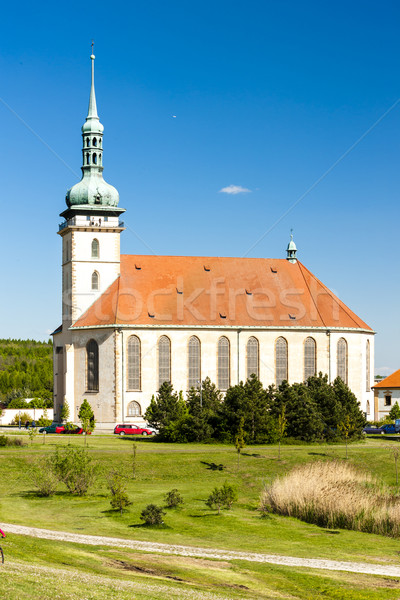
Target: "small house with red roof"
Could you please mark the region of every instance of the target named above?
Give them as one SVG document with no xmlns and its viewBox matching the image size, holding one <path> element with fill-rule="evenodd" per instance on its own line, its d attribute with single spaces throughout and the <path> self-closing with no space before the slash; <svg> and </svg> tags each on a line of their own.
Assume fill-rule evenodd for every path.
<svg viewBox="0 0 400 600">
<path fill-rule="evenodd" d="M 120 236 L 124 229 L 118 191 L 103 179 L 103 127 L 98 118 L 94 84 L 94 58 L 92 54 L 92 78 L 88 114 L 82 129 L 82 179 L 66 193 L 66 209 L 58 232 L 62 239 L 62 325 L 53 332 L 55 412 L 58 416 L 64 403 L 68 402 L 72 420 L 77 420 L 77 413 L 84 398 L 90 402 L 98 423 L 108 427 L 120 422 L 141 423 L 146 409 L 162 383 L 171 382 L 176 390 L 187 391 L 208 377 L 223 391 L 255 374 L 264 385 L 299 382 L 319 372 L 326 373 L 330 382 L 339 376 L 353 390 L 366 414 L 372 404 L 374 345 L 374 331 L 298 260 L 297 249 L 292 236 L 286 251 L 286 258 L 259 258 L 120 255 Z"/>
<path fill-rule="evenodd" d="M 391 409 L 397 402 L 400 407 L 400 369 L 399 369 L 372 387 L 374 394 L 374 420 L 377 421 L 388 415 Z"/>
</svg>

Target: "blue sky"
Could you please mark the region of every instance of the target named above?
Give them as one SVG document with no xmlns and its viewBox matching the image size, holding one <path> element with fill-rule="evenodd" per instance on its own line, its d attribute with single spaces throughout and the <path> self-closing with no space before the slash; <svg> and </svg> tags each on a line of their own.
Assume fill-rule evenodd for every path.
<svg viewBox="0 0 400 600">
<path fill-rule="evenodd" d="M 283 257 L 292 226 L 301 261 L 377 332 L 375 369 L 385 375 L 400 367 L 400 330 L 398 314 L 400 287 L 398 259 L 400 103 L 399 66 L 399 6 L 392 2 L 245 1 L 205 0 L 198 2 L 156 0 L 132 3 L 21 3 L 3 6 L 1 24 L 0 144 L 2 207 L 0 246 L 2 273 L 0 336 L 43 339 L 61 322 L 61 240 L 56 234 L 66 191 L 80 178 L 80 129 L 86 114 L 89 94 L 91 38 L 95 39 L 97 103 L 104 128 L 104 178 L 118 188 L 128 227 L 122 237 L 123 253 Z M 362 136 L 361 141 L 281 220 L 282 215 Z M 231 195 L 219 191 L 233 184 L 251 191 Z"/>
</svg>

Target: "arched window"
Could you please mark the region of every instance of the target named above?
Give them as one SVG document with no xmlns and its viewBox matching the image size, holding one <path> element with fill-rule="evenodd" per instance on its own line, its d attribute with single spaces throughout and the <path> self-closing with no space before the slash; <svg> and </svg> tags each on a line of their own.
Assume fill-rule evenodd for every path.
<svg viewBox="0 0 400 600">
<path fill-rule="evenodd" d="M 167 336 L 163 336 L 159 338 L 158 347 L 158 388 L 165 382 L 171 382 L 171 344 L 170 340 Z"/>
<path fill-rule="evenodd" d="M 99 139 L 99 147 L 101 147 L 102 143 L 102 141 L 100 137 Z"/>
<path fill-rule="evenodd" d="M 86 146 L 89 147 L 90 147 L 90 139 L 88 136 L 86 139 Z"/>
<path fill-rule="evenodd" d="M 200 340 L 196 336 L 192 336 L 189 340 L 188 347 L 188 389 L 195 388 L 199 388 L 201 381 L 201 347 Z"/>
<path fill-rule="evenodd" d="M 93 164 L 95 164 L 96 166 L 97 162 L 97 155 L 95 152 L 93 155 Z"/>
<path fill-rule="evenodd" d="M 218 380 L 218 388 L 221 390 L 227 390 L 230 384 L 230 345 L 229 340 L 225 337 L 221 337 L 218 341 L 218 370 L 217 374 Z"/>
<path fill-rule="evenodd" d="M 128 404 L 127 411 L 127 416 L 132 417 L 140 417 L 141 415 L 141 408 L 140 404 L 136 401 L 133 401 Z"/>
<path fill-rule="evenodd" d="M 93 146 L 96 147 L 97 145 L 97 139 L 95 136 L 93 139 Z"/>
<path fill-rule="evenodd" d="M 97 271 L 95 271 L 92 273 L 91 280 L 91 286 L 92 290 L 99 290 L 99 275 Z"/>
<path fill-rule="evenodd" d="M 316 365 L 316 343 L 313 337 L 307 337 L 304 344 L 304 379 L 306 382 L 308 378 L 314 376 L 317 370 Z"/>
<path fill-rule="evenodd" d="M 366 345 L 366 391 L 369 392 L 370 390 L 370 344 L 369 340 L 367 340 Z"/>
<path fill-rule="evenodd" d="M 91 254 L 92 258 L 99 258 L 99 242 L 97 239 L 93 239 L 91 247 Z"/>
<path fill-rule="evenodd" d="M 346 385 L 348 382 L 348 354 L 347 343 L 344 338 L 340 338 L 337 345 L 337 376 L 339 376 Z"/>
<path fill-rule="evenodd" d="M 98 345 L 95 340 L 91 339 L 86 346 L 86 355 L 87 377 L 87 391 L 99 391 L 99 356 Z"/>
<path fill-rule="evenodd" d="M 88 153 L 86 153 L 86 164 L 89 165 L 90 163 L 90 154 Z"/>
<path fill-rule="evenodd" d="M 99 165 L 103 164 L 102 163 L 102 156 L 103 155 L 99 154 Z"/>
<path fill-rule="evenodd" d="M 366 411 L 369 416 L 370 413 L 370 404 L 369 400 L 367 400 L 366 407 Z"/>
<path fill-rule="evenodd" d="M 135 335 L 133 335 L 128 338 L 128 352 L 127 359 L 128 367 L 127 374 L 128 380 L 127 382 L 129 390 L 141 390 L 141 344 L 139 338 Z"/>
<path fill-rule="evenodd" d="M 276 340 L 275 347 L 275 373 L 276 385 L 279 386 L 284 380 L 288 380 L 288 344 L 286 338 L 280 337 Z"/>
<path fill-rule="evenodd" d="M 259 378 L 259 343 L 256 337 L 249 337 L 247 344 L 247 378 L 248 380 L 253 373 Z"/>
</svg>

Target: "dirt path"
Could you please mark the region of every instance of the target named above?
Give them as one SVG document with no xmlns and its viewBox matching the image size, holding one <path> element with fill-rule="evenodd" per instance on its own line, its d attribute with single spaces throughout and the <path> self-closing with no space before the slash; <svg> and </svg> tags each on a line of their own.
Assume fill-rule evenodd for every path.
<svg viewBox="0 0 400 600">
<path fill-rule="evenodd" d="M 222 550 L 197 547 L 167 544 L 108 537 L 88 535 L 48 530 L 3 523 L 0 526 L 5 532 L 52 540 L 62 541 L 82 544 L 125 548 L 152 553 L 170 554 L 198 558 L 230 560 L 244 560 L 254 562 L 337 571 L 343 571 L 400 578 L 400 565 L 393 565 L 347 562 L 322 559 L 310 559 L 268 554 Z"/>
</svg>

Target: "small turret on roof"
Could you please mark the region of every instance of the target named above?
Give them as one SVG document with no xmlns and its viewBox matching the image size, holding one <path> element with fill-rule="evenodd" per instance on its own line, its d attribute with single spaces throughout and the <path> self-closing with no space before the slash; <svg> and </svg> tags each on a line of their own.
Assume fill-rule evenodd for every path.
<svg viewBox="0 0 400 600">
<path fill-rule="evenodd" d="M 292 263 L 296 263 L 297 261 L 297 255 L 296 257 L 297 252 L 297 248 L 293 240 L 293 230 L 291 230 L 291 238 L 286 250 L 287 254 L 287 260 Z"/>
</svg>

